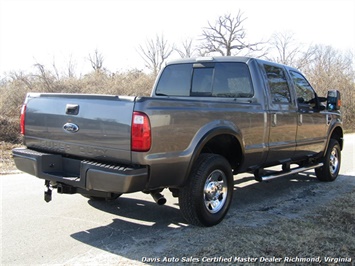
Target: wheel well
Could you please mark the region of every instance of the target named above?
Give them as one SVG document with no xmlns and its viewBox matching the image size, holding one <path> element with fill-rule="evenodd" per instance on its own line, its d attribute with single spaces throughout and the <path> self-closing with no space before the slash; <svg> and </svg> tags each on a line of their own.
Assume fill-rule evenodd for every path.
<svg viewBox="0 0 355 266">
<path fill-rule="evenodd" d="M 241 146 L 237 138 L 232 135 L 226 134 L 222 134 L 220 135 L 215 136 L 206 143 L 201 152 L 202 153 L 211 153 L 218 154 L 226 158 L 230 164 L 233 170 L 237 168 L 241 165 L 243 158 Z"/>
<path fill-rule="evenodd" d="M 341 148 L 342 151 L 343 147 L 343 132 L 341 128 L 339 127 L 338 127 L 334 129 L 332 133 L 330 138 L 333 139 L 337 140 Z"/>
</svg>

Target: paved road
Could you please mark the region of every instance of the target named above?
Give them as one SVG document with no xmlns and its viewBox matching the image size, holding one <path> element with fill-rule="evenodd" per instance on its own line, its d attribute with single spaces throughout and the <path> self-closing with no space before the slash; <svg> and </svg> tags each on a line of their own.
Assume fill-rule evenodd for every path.
<svg viewBox="0 0 355 266">
<path fill-rule="evenodd" d="M 115 202 L 101 202 L 89 200 L 79 195 L 61 195 L 54 193 L 52 202 L 46 203 L 43 199 L 43 181 L 24 174 L 0 175 L 2 200 L 1 215 L 2 220 L 1 265 L 24 264 L 59 264 L 63 265 L 82 264 L 140 264 L 144 258 L 174 256 L 174 249 L 186 249 L 186 255 L 193 254 L 194 250 L 203 247 L 211 241 L 208 235 L 213 229 L 199 228 L 186 225 L 180 214 L 176 199 L 171 197 L 167 191 L 164 193 L 168 201 L 165 206 L 157 206 L 148 194 L 138 193 L 123 196 Z M 230 210 L 225 220 L 216 227 L 220 229 L 224 226 L 238 225 L 259 226 L 270 221 L 275 214 L 265 212 L 262 219 L 259 215 L 253 215 L 253 211 L 268 210 L 270 205 L 280 208 L 280 212 L 291 215 L 301 215 L 302 211 L 306 211 L 311 200 L 315 204 L 323 204 L 325 200 L 355 189 L 355 168 L 354 164 L 355 134 L 346 135 L 346 144 L 343 154 L 341 174 L 336 182 L 328 183 L 318 182 L 312 175 L 306 174 L 282 178 L 263 183 L 255 183 L 252 176 L 242 175 L 235 179 L 236 193 Z M 308 192 L 319 197 L 307 198 L 308 204 L 302 204 L 303 197 L 310 197 Z M 283 203 L 294 204 L 288 207 Z"/>
</svg>

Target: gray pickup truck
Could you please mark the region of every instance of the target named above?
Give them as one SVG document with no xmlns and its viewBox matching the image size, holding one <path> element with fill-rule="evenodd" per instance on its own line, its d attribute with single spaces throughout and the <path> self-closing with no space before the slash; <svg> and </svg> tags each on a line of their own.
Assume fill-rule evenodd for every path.
<svg viewBox="0 0 355 266">
<path fill-rule="evenodd" d="M 225 216 L 231 203 L 233 191 L 233 175 L 244 172 L 251 172 L 260 181 L 314 169 L 318 179 L 322 181 L 334 181 L 339 173 L 343 143 L 343 132 L 340 110 L 340 93 L 336 90 L 329 90 L 327 97 L 318 97 L 308 81 L 297 69 L 259 59 L 243 57 L 205 57 L 174 61 L 167 64 L 158 76 L 150 97 L 135 97 L 100 95 L 28 93 L 21 114 L 21 129 L 26 147 L 13 149 L 13 156 L 18 169 L 45 180 L 45 200 L 50 202 L 52 189 L 57 189 L 58 193 L 77 193 L 91 197 L 113 199 L 124 193 L 140 191 L 151 194 L 158 204 L 164 204 L 166 200 L 161 193 L 167 187 L 174 197 L 178 197 L 181 213 L 188 223 L 201 226 L 212 226 L 218 224 Z M 275 171 L 270 171 L 270 166 L 283 166 Z"/>
</svg>

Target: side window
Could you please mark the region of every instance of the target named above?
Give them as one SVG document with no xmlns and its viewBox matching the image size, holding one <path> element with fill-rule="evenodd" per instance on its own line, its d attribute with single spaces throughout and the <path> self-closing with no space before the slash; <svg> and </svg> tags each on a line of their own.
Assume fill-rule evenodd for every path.
<svg viewBox="0 0 355 266">
<path fill-rule="evenodd" d="M 156 90 L 156 94 L 166 95 L 173 96 L 190 96 L 190 89 L 192 69 L 192 64 L 178 64 L 176 65 L 170 65 L 165 68 L 159 80 Z"/>
<path fill-rule="evenodd" d="M 298 103 L 301 105 L 307 105 L 310 107 L 314 107 L 316 102 L 315 98 L 316 98 L 315 92 L 304 76 L 303 76 L 299 73 L 294 71 L 290 71 L 291 76 L 294 83 Z"/>
<path fill-rule="evenodd" d="M 254 93 L 249 70 L 247 65 L 243 63 L 218 63 L 215 67 L 215 75 L 213 85 L 213 96 L 220 97 L 250 98 L 253 97 Z"/>
<path fill-rule="evenodd" d="M 267 77 L 271 95 L 272 102 L 275 103 L 290 103 L 291 99 L 290 92 L 285 73 L 283 69 L 279 67 L 268 65 L 264 65 L 264 67 Z"/>
</svg>

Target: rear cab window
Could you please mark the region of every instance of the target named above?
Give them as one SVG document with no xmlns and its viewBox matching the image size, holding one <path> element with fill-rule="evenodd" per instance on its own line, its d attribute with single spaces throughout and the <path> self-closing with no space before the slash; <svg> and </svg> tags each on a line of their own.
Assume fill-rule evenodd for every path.
<svg viewBox="0 0 355 266">
<path fill-rule="evenodd" d="M 244 63 L 240 62 L 216 62 L 214 63 L 192 63 L 169 65 L 165 68 L 159 80 L 155 93 L 156 95 L 175 96 L 216 97 L 249 98 L 254 97 L 254 91 L 248 66 Z"/>
<path fill-rule="evenodd" d="M 157 95 L 168 96 L 190 96 L 190 91 L 192 68 L 192 64 L 177 64 L 175 65 L 170 65 L 165 68 L 160 78 L 155 92 Z"/>
</svg>

